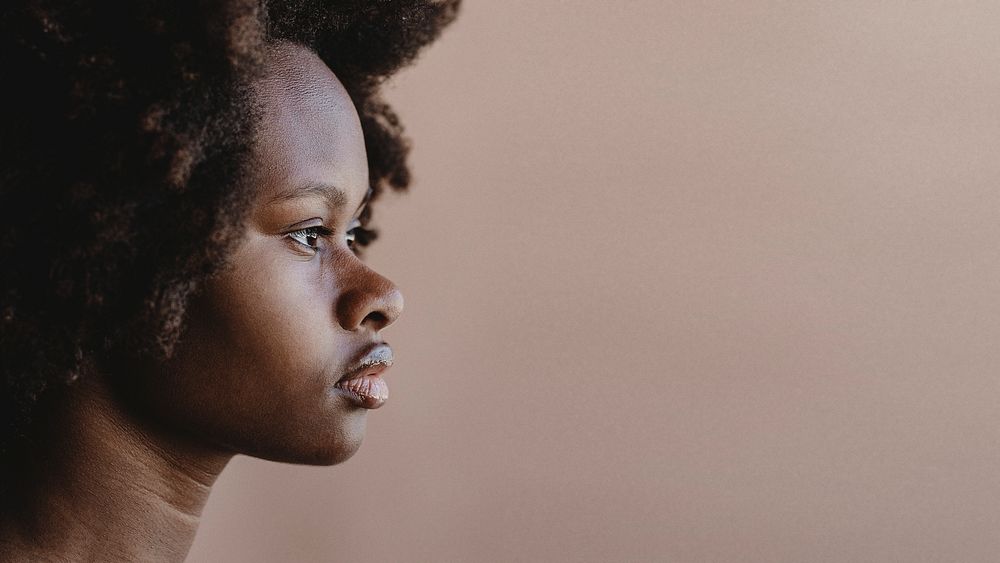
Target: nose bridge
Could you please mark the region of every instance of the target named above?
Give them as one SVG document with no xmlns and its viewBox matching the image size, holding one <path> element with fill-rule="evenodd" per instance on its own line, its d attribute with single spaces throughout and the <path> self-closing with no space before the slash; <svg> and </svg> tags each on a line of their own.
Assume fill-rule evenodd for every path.
<svg viewBox="0 0 1000 563">
<path fill-rule="evenodd" d="M 366 326 L 375 331 L 381 330 L 396 320 L 403 310 L 403 295 L 394 283 L 378 273 L 356 258 L 352 258 L 339 264 L 342 270 L 338 272 L 340 291 L 336 304 L 336 315 L 338 322 L 345 330 L 354 331 Z"/>
</svg>

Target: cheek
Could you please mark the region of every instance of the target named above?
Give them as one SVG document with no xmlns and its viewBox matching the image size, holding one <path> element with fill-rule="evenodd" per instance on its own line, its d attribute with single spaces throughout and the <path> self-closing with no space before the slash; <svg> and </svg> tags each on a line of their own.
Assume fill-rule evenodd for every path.
<svg viewBox="0 0 1000 563">
<path fill-rule="evenodd" d="M 204 293 L 190 303 L 187 332 L 164 379 L 174 384 L 160 395 L 182 424 L 242 453 L 285 461 L 312 463 L 332 463 L 345 459 L 358 447 L 364 427 L 364 413 L 329 391 L 348 357 L 333 314 L 333 284 L 324 279 L 318 264 L 281 256 L 268 259 L 247 257 L 211 282 Z"/>
<path fill-rule="evenodd" d="M 218 280 L 206 293 L 213 330 L 225 349 L 218 351 L 233 356 L 237 359 L 292 366 L 302 362 L 314 362 L 322 358 L 334 357 L 336 333 L 334 329 L 332 308 L 333 296 L 324 289 L 315 264 L 288 260 L 272 259 L 273 264 L 265 262 L 257 267 L 236 270 Z"/>
<path fill-rule="evenodd" d="M 204 339 L 214 345 L 206 352 L 214 358 L 211 362 L 214 370 L 225 373 L 226 386 L 235 385 L 241 388 L 244 397 L 262 403 L 257 407 L 266 407 L 269 403 L 277 406 L 310 394 L 326 374 L 336 371 L 339 357 L 332 313 L 332 296 L 325 293 L 319 271 L 314 262 L 303 262 L 283 257 L 243 261 L 248 267 L 237 267 L 218 279 L 206 291 L 204 303 L 206 307 Z"/>
</svg>

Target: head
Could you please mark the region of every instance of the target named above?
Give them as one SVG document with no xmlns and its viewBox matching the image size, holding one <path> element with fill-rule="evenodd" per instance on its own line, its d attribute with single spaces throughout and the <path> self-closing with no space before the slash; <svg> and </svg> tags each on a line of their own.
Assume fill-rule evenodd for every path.
<svg viewBox="0 0 1000 563">
<path fill-rule="evenodd" d="M 3 61 L 23 85 L 8 112 L 5 145 L 19 147 L 6 157 L 0 175 L 4 227 L 2 249 L 4 262 L 2 336 L 7 445 L 27 428 L 40 398 L 89 377 L 106 378 L 125 408 L 139 417 L 229 451 L 289 462 L 329 464 L 345 460 L 360 446 L 368 410 L 381 404 L 386 390 L 375 380 L 345 385 L 346 377 L 376 371 L 390 363 L 382 332 L 403 309 L 400 290 L 360 260 L 361 249 L 373 240 L 371 204 L 386 190 L 407 188 L 406 145 L 397 117 L 378 95 L 380 81 L 406 63 L 454 17 L 457 2 L 404 1 L 392 3 L 343 2 L 335 3 L 234 1 L 207 8 L 196 2 L 183 17 L 167 3 L 123 3 L 116 7 L 134 18 L 135 29 L 106 29 L 111 8 L 38 3 L 6 9 Z M 43 249 L 31 241 L 40 235 L 54 237 Z"/>
<path fill-rule="evenodd" d="M 367 410 L 381 405 L 387 390 L 383 381 L 373 380 L 377 388 L 359 397 L 337 382 L 353 374 L 359 363 L 367 363 L 371 374 L 392 362 L 381 332 L 399 316 L 403 304 L 399 289 L 359 259 L 355 237 L 370 194 L 364 138 L 358 114 L 345 88 L 316 53 L 298 43 L 276 42 L 264 54 L 264 74 L 253 84 L 252 95 L 263 117 L 252 153 L 250 208 L 243 231 L 221 270 L 188 303 L 185 329 L 168 360 L 147 362 L 138 370 L 120 370 L 144 375 L 125 377 L 121 383 L 129 389 L 126 400 L 159 423 L 184 430 L 236 452 L 287 462 L 330 464 L 344 460 L 356 451 L 363 437 Z"/>
</svg>

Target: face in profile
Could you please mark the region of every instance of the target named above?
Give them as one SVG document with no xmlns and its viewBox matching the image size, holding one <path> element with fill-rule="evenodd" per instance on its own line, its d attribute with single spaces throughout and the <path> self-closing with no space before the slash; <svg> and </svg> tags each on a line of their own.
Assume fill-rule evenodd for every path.
<svg viewBox="0 0 1000 563">
<path fill-rule="evenodd" d="M 188 326 L 171 359 L 142 380 L 141 405 L 161 425 L 184 432 L 212 448 L 286 462 L 318 464 L 335 464 L 353 455 L 363 439 L 367 411 L 383 404 L 389 391 L 379 374 L 392 363 L 392 355 L 380 332 L 402 312 L 402 296 L 396 286 L 360 261 L 353 248 L 352 235 L 369 194 L 367 159 L 359 117 L 346 90 L 319 57 L 304 47 L 286 43 L 271 48 L 266 72 L 254 90 L 264 115 L 253 156 L 256 173 L 253 210 L 247 221 L 245 235 L 229 259 L 228 265 L 188 307 Z"/>
</svg>

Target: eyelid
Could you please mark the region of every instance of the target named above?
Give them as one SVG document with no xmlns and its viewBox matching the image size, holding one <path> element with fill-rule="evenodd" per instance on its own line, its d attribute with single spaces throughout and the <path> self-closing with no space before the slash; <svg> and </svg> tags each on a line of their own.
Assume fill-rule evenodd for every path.
<svg viewBox="0 0 1000 563">
<path fill-rule="evenodd" d="M 323 227 L 325 223 L 324 217 L 314 217 L 309 219 L 286 225 L 281 228 L 281 232 L 286 235 L 292 232 L 315 227 Z M 344 230 L 349 230 L 361 226 L 360 217 L 367 206 L 363 205 L 355 216 L 351 218 L 347 228 Z"/>
<path fill-rule="evenodd" d="M 322 217 L 315 217 L 283 226 L 280 230 L 283 235 L 287 235 L 289 233 L 314 227 L 319 227 L 323 226 L 325 222 Z"/>
</svg>

